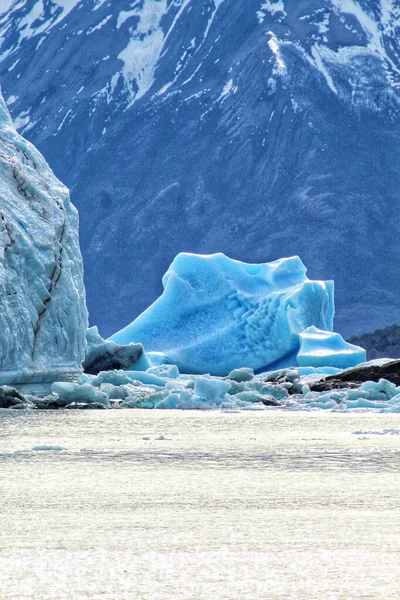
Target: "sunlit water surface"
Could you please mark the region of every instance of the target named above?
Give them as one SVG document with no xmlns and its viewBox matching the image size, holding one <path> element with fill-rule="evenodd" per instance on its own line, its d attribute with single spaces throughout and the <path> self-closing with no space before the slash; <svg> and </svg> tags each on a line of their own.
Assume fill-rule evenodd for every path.
<svg viewBox="0 0 400 600">
<path fill-rule="evenodd" d="M 80 600 L 148 600 L 196 599 L 257 600 L 400 599 L 400 415 L 261 412 L 243 413 L 115 410 L 86 412 L 34 412 L 0 411 L 0 600 Z M 60 445 L 64 450 L 32 450 L 34 447 Z"/>
</svg>

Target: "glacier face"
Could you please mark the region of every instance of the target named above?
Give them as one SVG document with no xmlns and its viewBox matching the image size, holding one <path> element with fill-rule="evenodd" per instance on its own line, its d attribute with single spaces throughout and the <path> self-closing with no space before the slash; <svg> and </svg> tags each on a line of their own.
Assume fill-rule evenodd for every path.
<svg viewBox="0 0 400 600">
<path fill-rule="evenodd" d="M 39 152 L 16 131 L 4 101 L 0 95 L 0 384 L 52 381 L 79 373 L 84 355 L 87 318 L 83 280 L 82 262 L 78 240 L 78 217 L 76 209 L 70 203 L 68 191 L 56 178 Z"/>
<path fill-rule="evenodd" d="M 259 263 L 298 253 L 308 266 L 311 279 L 334 279 L 336 284 L 336 327 L 346 335 L 385 326 L 399 319 L 400 276 L 400 220 L 396 217 L 400 184 L 399 152 L 400 10 L 395 0 L 182 0 L 26 0 L 22 2 L 7 0 L 0 18 L 0 82 L 18 128 L 38 146 L 55 171 L 69 187 L 80 214 L 89 310 L 104 337 L 126 325 L 160 294 L 159 279 L 179 251 L 209 253 L 220 251 L 243 261 Z"/>
<path fill-rule="evenodd" d="M 119 344 L 141 342 L 151 358 L 153 352 L 160 352 L 183 373 L 207 373 L 224 376 L 234 369 L 245 367 L 262 370 L 276 368 L 277 363 L 287 366 L 296 364 L 296 355 L 300 347 L 299 334 L 313 324 L 324 330 L 332 330 L 334 309 L 333 296 L 333 281 L 310 281 L 306 276 L 306 269 L 300 258 L 295 256 L 265 264 L 250 264 L 233 260 L 221 253 L 206 256 L 181 253 L 174 260 L 163 278 L 164 293 L 130 325 L 113 335 L 111 339 Z"/>
</svg>

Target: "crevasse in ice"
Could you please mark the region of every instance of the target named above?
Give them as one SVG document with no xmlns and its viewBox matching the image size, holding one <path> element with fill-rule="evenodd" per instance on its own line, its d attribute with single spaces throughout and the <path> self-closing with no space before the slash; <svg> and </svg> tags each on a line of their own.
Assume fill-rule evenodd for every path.
<svg viewBox="0 0 400 600">
<path fill-rule="evenodd" d="M 81 255 L 78 240 L 78 213 L 70 202 L 68 191 L 58 180 L 36 148 L 17 133 L 3 99 L 0 94 L 0 384 L 50 381 L 67 378 L 81 371 L 81 364 L 84 356 L 87 315 Z"/>
<path fill-rule="evenodd" d="M 166 360 L 177 365 L 181 372 L 208 373 L 215 375 L 225 375 L 233 369 L 246 366 L 256 370 L 268 368 L 276 364 L 296 364 L 296 355 L 300 347 L 299 334 L 312 325 L 324 330 L 332 330 L 334 310 L 333 281 L 311 281 L 306 276 L 306 269 L 300 258 L 296 256 L 261 264 L 249 264 L 231 259 L 221 253 L 210 255 L 198 255 L 181 253 L 174 259 L 163 279 L 164 293 L 130 325 L 113 335 L 111 339 L 120 344 L 139 341 L 147 352 L 161 352 Z"/>
</svg>

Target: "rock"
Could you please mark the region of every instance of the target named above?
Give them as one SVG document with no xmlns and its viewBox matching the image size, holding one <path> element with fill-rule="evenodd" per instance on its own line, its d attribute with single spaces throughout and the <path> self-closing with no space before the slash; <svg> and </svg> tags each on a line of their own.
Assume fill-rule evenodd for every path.
<svg viewBox="0 0 400 600">
<path fill-rule="evenodd" d="M 384 364 L 377 364 L 373 361 L 365 363 L 357 367 L 345 370 L 334 375 L 329 376 L 319 381 L 309 385 L 311 391 L 328 391 L 333 389 L 348 388 L 356 388 L 360 387 L 361 383 L 369 381 L 377 382 L 381 379 L 385 379 L 393 383 L 398 387 L 400 384 L 400 360 L 389 361 Z"/>
<path fill-rule="evenodd" d="M 65 407 L 65 403 L 60 403 L 56 400 L 52 400 L 54 401 L 45 401 L 36 403 L 36 408 L 40 410 L 57 410 Z"/>
<path fill-rule="evenodd" d="M 19 393 L 16 389 L 8 386 L 0 386 L 0 408 L 9 408 L 18 404 L 25 403 L 25 399 L 23 395 Z"/>
<path fill-rule="evenodd" d="M 97 402 L 88 403 L 82 402 L 74 402 L 64 407 L 67 409 L 74 410 L 100 410 L 107 409 L 107 405 L 106 407 L 103 403 Z"/>
</svg>

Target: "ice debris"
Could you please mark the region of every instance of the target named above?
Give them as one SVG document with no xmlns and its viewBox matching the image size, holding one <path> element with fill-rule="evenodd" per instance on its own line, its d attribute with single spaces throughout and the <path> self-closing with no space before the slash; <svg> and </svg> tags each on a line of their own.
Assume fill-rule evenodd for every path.
<svg viewBox="0 0 400 600">
<path fill-rule="evenodd" d="M 42 445 L 37 445 L 32 448 L 32 451 L 63 451 L 66 449 L 65 448 L 59 445 L 48 445 L 40 444 Z"/>
<path fill-rule="evenodd" d="M 78 241 L 78 213 L 70 202 L 68 191 L 57 179 L 42 156 L 34 146 L 17 133 L 3 99 L 0 93 L 0 384 L 15 384 L 27 382 L 47 382 L 74 376 L 80 372 L 84 356 L 87 315 L 81 256 Z"/>
<path fill-rule="evenodd" d="M 334 309 L 333 298 L 333 281 L 310 281 L 306 276 L 306 269 L 300 258 L 296 256 L 262 264 L 249 264 L 231 259 L 221 253 L 210 255 L 198 255 L 181 253 L 174 259 L 163 279 L 164 293 L 132 323 L 110 338 L 117 343 L 141 342 L 149 355 L 160 352 L 166 362 L 176 364 L 181 372 L 220 375 L 226 375 L 233 370 L 246 366 L 256 370 L 271 368 L 276 362 L 286 366 L 293 363 L 300 346 L 299 334 L 312 325 L 325 330 L 332 330 Z"/>
<path fill-rule="evenodd" d="M 300 349 L 296 358 L 298 366 L 303 366 L 324 367 L 329 366 L 344 369 L 358 365 L 366 360 L 366 352 L 363 348 L 349 343 L 344 340 L 340 334 L 321 330 L 314 326 L 311 326 L 299 333 L 300 341 Z"/>
<path fill-rule="evenodd" d="M 25 396 L 9 387 L 0 387 L 3 408 L 18 409 L 58 409 L 62 408 L 83 410 L 132 408 L 139 409 L 225 410 L 229 411 L 266 410 L 326 410 L 346 412 L 356 410 L 400 413 L 400 387 L 386 379 L 364 382 L 356 389 L 349 387 L 320 392 L 312 391 L 307 381 L 323 377 L 326 371 L 331 371 L 333 367 L 324 369 L 309 367 L 282 369 L 255 375 L 250 379 L 238 380 L 207 375 L 183 375 L 175 370 L 163 373 L 158 366 L 157 376 L 149 372 L 144 373 L 152 378 L 143 384 L 143 372 L 117 370 L 102 372 L 97 375 L 82 374 L 76 382 L 55 382 L 52 387 L 52 394 L 42 398 L 31 395 Z"/>
</svg>

